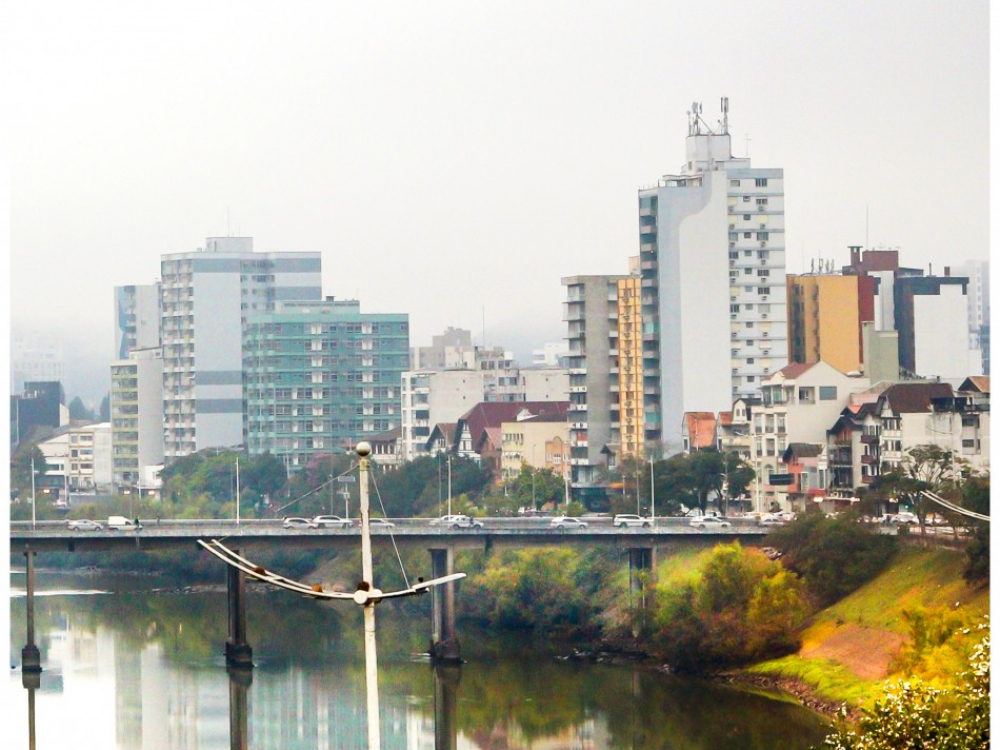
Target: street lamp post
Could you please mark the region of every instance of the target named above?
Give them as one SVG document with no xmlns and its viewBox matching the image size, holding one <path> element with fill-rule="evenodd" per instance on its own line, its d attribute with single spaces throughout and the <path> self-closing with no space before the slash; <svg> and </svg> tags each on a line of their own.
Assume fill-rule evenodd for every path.
<svg viewBox="0 0 1000 750">
<path fill-rule="evenodd" d="M 651 522 L 654 527 L 655 525 L 655 495 L 654 472 L 654 460 L 652 455 L 649 460 L 650 466 L 650 479 L 651 501 Z"/>
<path fill-rule="evenodd" d="M 449 454 L 447 464 L 448 497 L 447 499 L 448 503 L 448 515 L 452 515 L 452 485 L 451 462 L 451 454 Z"/>
</svg>

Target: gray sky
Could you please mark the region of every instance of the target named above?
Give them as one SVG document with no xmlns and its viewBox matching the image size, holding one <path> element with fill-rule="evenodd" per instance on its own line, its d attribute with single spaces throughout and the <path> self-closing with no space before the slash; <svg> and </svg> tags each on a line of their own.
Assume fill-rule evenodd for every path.
<svg viewBox="0 0 1000 750">
<path fill-rule="evenodd" d="M 414 345 L 451 325 L 469 328 L 490 342 L 523 349 L 563 336 L 561 276 L 626 272 L 627 257 L 637 253 L 637 189 L 681 167 L 689 104 L 702 101 L 708 121 L 716 120 L 719 96 L 728 96 L 735 155 L 750 153 L 754 166 L 785 169 L 788 271 L 801 272 L 816 255 L 846 262 L 846 245 L 864 243 L 867 206 L 869 245 L 899 246 L 906 265 L 940 267 L 988 255 L 988 2 L 976 1 L 666 2 L 196 2 L 34 2 L 8 4 L 12 327 L 58 333 L 78 366 L 105 378 L 112 347 L 112 286 L 154 281 L 161 253 L 192 251 L 212 235 L 251 235 L 258 250 L 322 251 L 325 293 L 361 299 L 363 312 L 409 312 Z"/>
</svg>

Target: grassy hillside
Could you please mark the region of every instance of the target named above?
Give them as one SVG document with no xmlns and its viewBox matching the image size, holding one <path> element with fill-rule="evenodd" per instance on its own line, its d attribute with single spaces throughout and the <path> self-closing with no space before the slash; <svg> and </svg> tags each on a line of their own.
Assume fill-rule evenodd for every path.
<svg viewBox="0 0 1000 750">
<path fill-rule="evenodd" d="M 969 587 L 961 577 L 966 557 L 959 551 L 913 548 L 905 548 L 882 574 L 849 596 L 815 615 L 802 633 L 802 646 L 797 654 L 758 665 L 750 671 L 797 679 L 807 684 L 823 699 L 854 704 L 868 701 L 887 677 L 904 676 L 894 669 L 894 660 L 910 639 L 909 626 L 903 612 L 920 608 L 949 611 L 969 622 L 989 612 L 989 589 Z"/>
</svg>

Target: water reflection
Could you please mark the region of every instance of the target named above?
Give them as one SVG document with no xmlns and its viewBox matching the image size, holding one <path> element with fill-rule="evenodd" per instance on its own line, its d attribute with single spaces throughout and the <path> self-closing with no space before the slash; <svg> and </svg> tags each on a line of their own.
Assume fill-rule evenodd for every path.
<svg viewBox="0 0 1000 750">
<path fill-rule="evenodd" d="M 4 747 L 158 750 L 242 748 L 294 750 L 366 747 L 361 614 L 321 606 L 277 592 L 250 596 L 250 639 L 258 662 L 255 670 L 226 670 L 222 652 L 226 634 L 225 598 L 223 592 L 153 593 L 104 581 L 81 581 L 80 588 L 115 591 L 112 595 L 39 598 L 35 606 L 35 629 L 45 669 L 34 687 L 12 678 L 8 705 L 27 705 L 29 710 L 0 729 Z M 380 623 L 380 679 L 383 747 L 393 750 L 491 750 L 498 748 L 590 750 L 673 747 L 754 750 L 806 748 L 822 739 L 818 718 L 800 707 L 720 686 L 625 667 L 560 661 L 513 640 L 463 631 L 467 662 L 461 666 L 435 668 L 413 655 L 426 647 L 428 615 L 418 603 L 414 608 L 383 608 Z M 11 661 L 16 662 L 24 638 L 23 601 L 11 600 Z"/>
</svg>

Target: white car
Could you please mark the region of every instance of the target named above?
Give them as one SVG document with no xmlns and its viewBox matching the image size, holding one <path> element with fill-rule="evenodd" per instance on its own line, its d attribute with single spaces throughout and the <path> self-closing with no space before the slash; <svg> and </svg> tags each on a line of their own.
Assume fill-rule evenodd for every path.
<svg viewBox="0 0 1000 750">
<path fill-rule="evenodd" d="M 758 519 L 758 525 L 764 526 L 775 525 L 781 526 L 785 524 L 785 522 L 779 515 L 769 515 L 771 514 L 762 516 Z"/>
<path fill-rule="evenodd" d="M 483 523 L 466 515 L 457 514 L 453 514 L 434 519 L 429 524 L 437 526 L 444 526 L 453 530 L 461 528 L 472 528 L 478 530 L 483 528 Z"/>
<path fill-rule="evenodd" d="M 395 524 L 383 518 L 369 518 L 369 528 L 372 530 L 387 530 L 395 528 Z"/>
<path fill-rule="evenodd" d="M 890 522 L 899 525 L 919 525 L 919 518 L 914 514 L 904 511 L 896 514 L 890 518 Z"/>
<path fill-rule="evenodd" d="M 282 527 L 286 529 L 312 529 L 316 527 L 312 520 L 300 517 L 286 517 L 283 521 Z"/>
<path fill-rule="evenodd" d="M 650 528 L 652 524 L 651 519 L 638 516 L 640 515 L 626 514 L 619 514 L 613 517 L 613 526 L 620 528 L 633 527 L 637 527 Z"/>
<path fill-rule="evenodd" d="M 716 530 L 724 528 L 731 528 L 731 523 L 720 518 L 712 516 L 706 516 L 702 517 L 692 518 L 689 524 L 691 527 L 703 530 L 708 529 Z"/>
<path fill-rule="evenodd" d="M 84 530 L 95 531 L 104 529 L 103 525 L 95 521 L 87 519 L 79 519 L 75 520 L 67 520 L 67 527 L 72 530 Z"/>
<path fill-rule="evenodd" d="M 313 528 L 348 528 L 352 526 L 352 521 L 348 519 L 344 519 L 335 515 L 318 515 L 312 519 Z"/>
<path fill-rule="evenodd" d="M 551 519 L 549 526 L 550 528 L 561 529 L 582 529 L 588 526 L 587 522 L 575 517 L 558 516 Z"/>
</svg>

